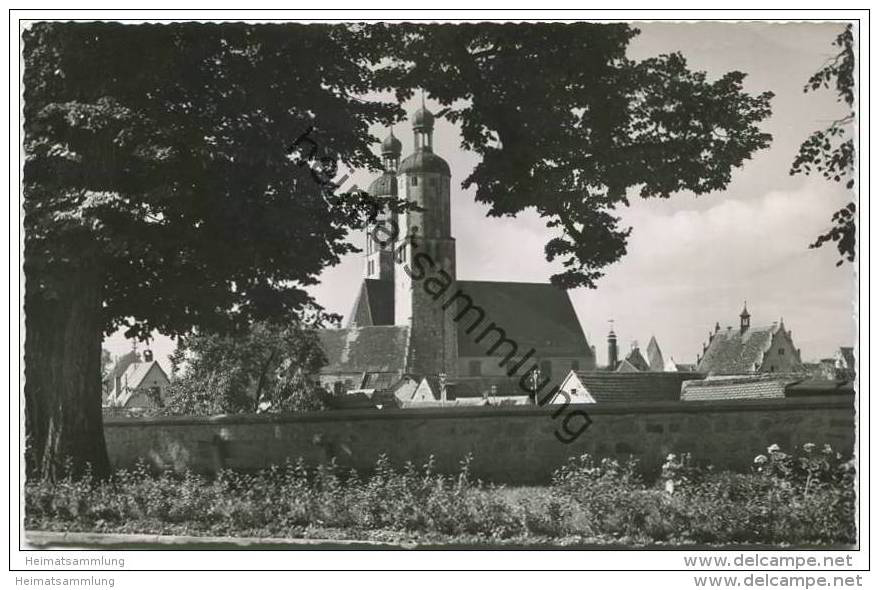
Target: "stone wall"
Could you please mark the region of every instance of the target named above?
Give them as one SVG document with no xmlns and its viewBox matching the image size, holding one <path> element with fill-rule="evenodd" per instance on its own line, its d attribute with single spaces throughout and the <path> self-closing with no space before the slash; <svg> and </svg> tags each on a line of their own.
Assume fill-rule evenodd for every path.
<svg viewBox="0 0 879 590">
<path fill-rule="evenodd" d="M 334 411 L 294 415 L 244 415 L 211 417 L 105 418 L 105 430 L 111 461 L 118 467 L 131 467 L 140 456 L 159 468 L 212 472 L 220 468 L 255 469 L 302 457 L 311 465 L 334 458 L 340 465 L 368 470 L 380 453 L 387 453 L 397 465 L 409 460 L 419 464 L 434 454 L 440 471 L 454 471 L 464 454 L 473 453 L 475 475 L 491 481 L 518 484 L 548 482 L 553 470 L 569 458 L 586 452 L 601 456 L 638 456 L 648 472 L 657 470 L 668 453 L 690 452 L 700 461 L 710 462 L 719 468 L 747 469 L 756 455 L 764 452 L 767 446 L 776 442 L 786 449 L 809 442 L 829 444 L 846 454 L 851 454 L 854 442 L 854 401 L 851 395 L 797 399 L 684 402 L 664 402 L 644 404 L 582 404 L 554 417 L 560 408 L 516 407 L 485 407 Z M 586 412 L 592 424 L 569 445 L 559 441 L 567 433 L 580 431 L 579 423 L 563 423 L 567 415 L 579 421 Z"/>
</svg>

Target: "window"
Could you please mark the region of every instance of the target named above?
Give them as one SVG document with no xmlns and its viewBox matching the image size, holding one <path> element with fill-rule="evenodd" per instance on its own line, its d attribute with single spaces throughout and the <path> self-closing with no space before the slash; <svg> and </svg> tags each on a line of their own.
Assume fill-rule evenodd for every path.
<svg viewBox="0 0 879 590">
<path fill-rule="evenodd" d="M 783 347 L 779 347 L 778 352 L 779 355 L 784 355 L 784 349 Z"/>
<path fill-rule="evenodd" d="M 552 365 L 550 361 L 541 361 L 540 368 L 541 376 L 545 378 L 550 378 L 552 374 Z"/>
<path fill-rule="evenodd" d="M 369 262 L 368 260 L 368 275 L 372 275 L 374 271 L 374 263 L 371 259 Z"/>
<path fill-rule="evenodd" d="M 580 368 L 579 363 L 577 360 L 572 360 L 570 366 L 571 370 L 577 371 Z"/>
<path fill-rule="evenodd" d="M 418 178 L 416 177 L 412 177 L 411 180 L 411 185 L 413 186 L 417 186 L 418 184 Z"/>
<path fill-rule="evenodd" d="M 475 360 L 469 362 L 469 376 L 478 376 L 482 375 L 481 368 L 481 361 Z"/>
</svg>

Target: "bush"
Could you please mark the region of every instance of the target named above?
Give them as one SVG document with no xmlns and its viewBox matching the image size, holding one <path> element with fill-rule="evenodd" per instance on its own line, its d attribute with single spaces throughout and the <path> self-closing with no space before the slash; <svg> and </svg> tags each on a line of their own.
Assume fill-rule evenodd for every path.
<svg viewBox="0 0 879 590">
<path fill-rule="evenodd" d="M 390 534 L 404 537 L 481 542 L 505 540 L 566 542 L 687 543 L 839 544 L 855 542 L 854 466 L 829 449 L 807 445 L 790 455 L 774 446 L 757 458 L 750 473 L 716 472 L 696 466 L 688 455 L 669 456 L 657 481 L 645 483 L 635 461 L 598 460 L 588 455 L 573 458 L 555 473 L 550 487 L 518 490 L 487 484 L 471 476 L 471 456 L 465 457 L 454 477 L 436 473 L 433 457 L 420 467 L 409 463 L 397 470 L 386 456 L 379 457 L 372 472 L 365 477 L 330 463 L 311 469 L 300 461 L 249 474 L 224 470 L 210 480 L 192 473 L 152 475 L 143 462 L 130 471 L 120 470 L 108 481 L 97 481 L 88 474 L 77 479 L 68 476 L 55 483 L 39 481 L 26 484 L 26 528 L 37 529 L 273 536 L 325 535 L 334 529 L 350 539 Z"/>
</svg>

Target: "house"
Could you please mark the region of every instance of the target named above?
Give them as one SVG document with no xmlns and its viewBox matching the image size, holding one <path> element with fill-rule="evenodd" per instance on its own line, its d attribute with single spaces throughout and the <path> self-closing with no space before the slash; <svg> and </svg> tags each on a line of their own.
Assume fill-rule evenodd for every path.
<svg viewBox="0 0 879 590">
<path fill-rule="evenodd" d="M 549 403 L 622 403 L 676 401 L 680 400 L 682 385 L 685 381 L 699 379 L 701 375 L 694 373 L 664 372 L 641 372 L 571 371 L 563 382 L 559 390 Z"/>
<path fill-rule="evenodd" d="M 785 329 L 783 320 L 770 326 L 754 327 L 750 326 L 750 316 L 746 304 L 740 316 L 740 324 L 738 328 L 728 327 L 722 331 L 718 322 L 710 336 L 708 344 L 703 347 L 703 354 L 697 359 L 697 372 L 708 375 L 741 375 L 765 373 L 795 373 L 804 370 L 800 355 L 792 339 L 792 331 Z"/>
<path fill-rule="evenodd" d="M 144 350 L 143 360 L 126 359 L 124 369 L 111 372 L 107 398 L 107 406 L 113 408 L 138 409 L 152 409 L 164 405 L 166 398 L 166 394 L 170 381 L 166 373 L 159 363 L 154 359 L 151 350 Z"/>
</svg>

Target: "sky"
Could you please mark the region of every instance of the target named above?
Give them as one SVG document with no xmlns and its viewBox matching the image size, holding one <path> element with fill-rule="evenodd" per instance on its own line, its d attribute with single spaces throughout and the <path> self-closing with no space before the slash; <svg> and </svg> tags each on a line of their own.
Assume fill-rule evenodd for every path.
<svg viewBox="0 0 879 590">
<path fill-rule="evenodd" d="M 839 346 L 853 346 L 856 330 L 853 301 L 856 294 L 852 265 L 834 266 L 839 257 L 833 245 L 811 250 L 808 245 L 829 226 L 830 215 L 851 199 L 844 187 L 818 177 L 790 176 L 788 172 L 801 142 L 813 131 L 846 114 L 831 90 L 803 93 L 804 82 L 834 54 L 833 40 L 844 26 L 838 23 L 634 23 L 642 32 L 629 46 L 628 56 L 635 60 L 680 50 L 692 69 L 706 71 L 713 80 L 732 70 L 746 72 L 745 90 L 750 93 L 773 92 L 772 115 L 760 126 L 774 137 L 771 145 L 735 171 L 728 189 L 699 197 L 683 192 L 667 200 L 633 200 L 630 207 L 619 212 L 632 231 L 626 256 L 608 268 L 595 288 L 568 291 L 588 340 L 597 347 L 599 364 L 606 363 L 606 338 L 611 318 L 623 352 L 637 342 L 643 349 L 654 335 L 664 354 L 679 363 L 693 363 L 716 322 L 723 326 L 738 325 L 738 316 L 746 300 L 755 327 L 783 319 L 806 361 L 832 356 Z M 543 247 L 554 234 L 535 214 L 527 212 L 514 218 L 487 218 L 487 207 L 474 201 L 475 189 L 463 190 L 460 185 L 480 159 L 477 154 L 461 149 L 459 128 L 440 118 L 434 132 L 434 151 L 448 161 L 452 172 L 452 232 L 457 244 L 458 279 L 545 282 L 560 268 L 544 260 Z M 327 310 L 348 316 L 363 274 L 363 254 L 352 254 L 324 272 L 310 291 Z M 165 367 L 174 342 L 157 334 L 151 346 Z M 105 341 L 105 347 L 117 356 L 132 348 L 119 332 Z M 404 157 L 413 150 L 412 131 L 405 121 L 394 132 L 402 142 Z M 349 182 L 365 188 L 375 173 L 355 171 Z M 351 241 L 361 247 L 365 236 L 352 232 Z M 375 126 L 371 132 L 381 140 L 388 132 Z M 440 107 L 428 97 L 427 106 L 436 112 Z M 414 100 L 403 107 L 413 113 L 417 106 Z"/>
</svg>

